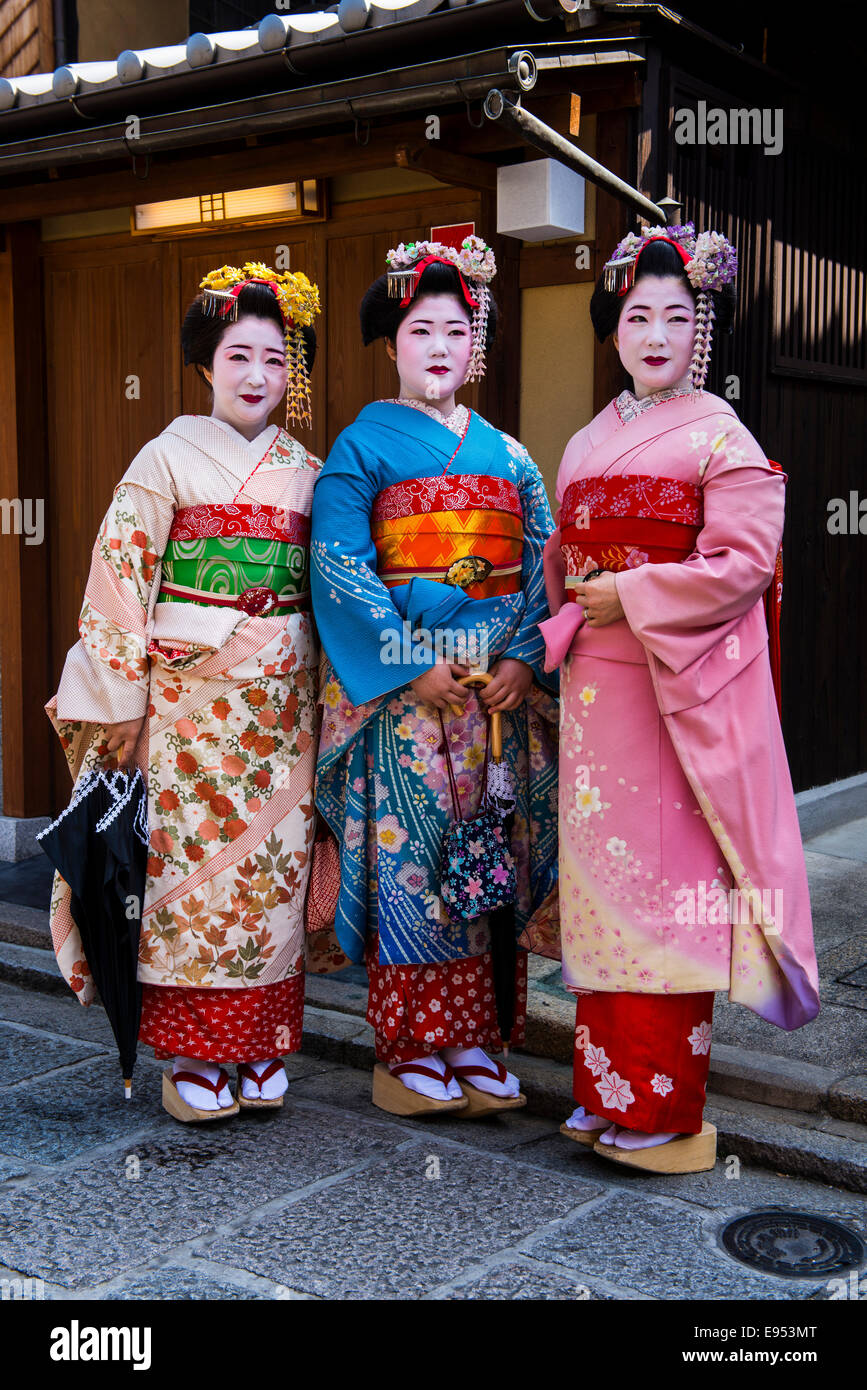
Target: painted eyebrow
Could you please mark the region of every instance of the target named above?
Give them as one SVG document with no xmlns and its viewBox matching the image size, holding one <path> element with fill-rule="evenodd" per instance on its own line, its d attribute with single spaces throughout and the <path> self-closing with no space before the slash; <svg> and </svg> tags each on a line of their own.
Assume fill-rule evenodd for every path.
<svg viewBox="0 0 867 1390">
<path fill-rule="evenodd" d="M 665 306 L 665 311 L 667 312 L 673 309 L 685 309 L 689 306 L 682 302 L 678 302 Z M 627 312 L 631 312 L 640 309 L 646 310 L 653 307 L 648 305 L 638 304 L 632 304 Z"/>
<path fill-rule="evenodd" d="M 460 325 L 469 328 L 470 326 L 467 320 L 463 318 L 455 320 L 451 320 L 445 321 L 450 325 Z M 413 324 L 420 324 L 424 325 L 433 323 L 434 321 L 421 318 L 415 318 L 409 321 Z"/>
<path fill-rule="evenodd" d="M 239 344 L 231 344 L 226 346 L 226 350 L 241 349 L 251 351 L 252 349 L 251 345 Z M 266 348 L 264 351 L 286 356 L 283 348 Z"/>
</svg>

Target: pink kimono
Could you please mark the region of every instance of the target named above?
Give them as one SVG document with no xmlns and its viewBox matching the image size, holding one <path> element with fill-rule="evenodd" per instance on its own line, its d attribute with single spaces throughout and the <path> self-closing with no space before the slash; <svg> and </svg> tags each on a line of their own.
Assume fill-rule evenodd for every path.
<svg viewBox="0 0 867 1390">
<path fill-rule="evenodd" d="M 558 475 L 559 527 L 545 548 L 546 577 L 552 618 L 542 624 L 550 669 L 562 664 L 560 768 L 560 917 L 564 984 L 579 996 L 574 1097 L 589 1110 L 634 1130 L 698 1132 L 709 1059 L 713 991 L 720 989 L 785 1030 L 800 1027 L 818 1012 L 817 976 L 807 882 L 795 805 L 770 670 L 762 595 L 772 581 L 783 526 L 784 482 L 726 401 L 708 393 L 666 391 L 640 401 L 626 391 L 568 443 Z M 569 580 L 597 568 L 614 571 L 625 619 L 593 630 L 570 597 Z"/>
</svg>

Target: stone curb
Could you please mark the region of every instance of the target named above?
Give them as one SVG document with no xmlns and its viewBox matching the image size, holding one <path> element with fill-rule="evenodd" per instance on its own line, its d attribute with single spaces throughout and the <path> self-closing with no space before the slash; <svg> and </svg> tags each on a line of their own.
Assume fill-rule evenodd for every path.
<svg viewBox="0 0 867 1390">
<path fill-rule="evenodd" d="M 709 1089 L 716 1094 L 800 1112 L 815 1113 L 822 1111 L 846 1121 L 867 1125 L 867 1076 L 854 1076 L 847 1070 L 824 1068 L 798 1060 L 724 1044 L 712 1044 Z M 530 981 L 525 1051 L 522 1055 L 571 1067 L 574 1031 L 574 1002 L 534 988 Z M 320 1008 L 365 1017 L 367 997 L 363 987 L 340 983 L 325 976 L 308 976 L 306 999 Z"/>
<path fill-rule="evenodd" d="M 867 1129 L 855 1124 L 842 1124 L 818 1116 L 811 1126 L 809 1115 L 777 1107 L 744 1102 L 710 1093 L 706 1115 L 718 1129 L 718 1153 L 723 1160 L 732 1156 L 763 1167 L 867 1194 Z M 372 1069 L 375 1060 L 373 1028 L 357 1015 L 307 1004 L 304 1014 L 304 1054 L 362 1069 Z M 521 1052 L 513 1058 L 527 1101 L 527 1112 L 561 1122 L 571 1106 L 571 1065 Z"/>
<path fill-rule="evenodd" d="M 52 949 L 48 910 L 4 902 L 0 902 L 0 941 L 50 950 Z"/>
<path fill-rule="evenodd" d="M 825 1112 L 834 1118 L 867 1126 L 867 1076 L 724 1044 L 712 1045 L 709 1090 L 716 1095 L 807 1114 Z M 4 904 L 0 913 L 0 980 L 51 993 L 64 993 L 68 989 L 57 966 L 42 920 L 48 916 L 36 909 Z M 529 994 L 525 1059 L 548 1061 L 571 1068 L 574 1006 L 570 999 L 561 999 L 531 987 Z M 367 993 L 363 986 L 335 981 L 326 976 L 309 975 L 306 986 L 306 1000 L 316 1013 L 335 1019 L 332 1051 L 316 1053 L 340 1061 L 335 1052 L 338 1038 L 346 1040 L 351 1034 L 339 1030 L 337 1019 L 353 1019 L 365 1029 Z"/>
<path fill-rule="evenodd" d="M 0 941 L 0 980 L 43 992 L 70 995 L 72 992 L 58 967 L 52 951 L 29 945 Z"/>
<path fill-rule="evenodd" d="M 799 792 L 794 796 L 802 839 L 807 840 L 853 820 L 867 816 L 867 773 L 860 773 L 833 783 Z"/>
<path fill-rule="evenodd" d="M 864 1113 L 867 1096 L 867 1076 L 833 1081 L 834 1118 L 780 1106 L 757 1104 L 752 1100 L 710 1092 L 707 1114 L 719 1131 L 719 1153 L 784 1172 L 867 1193 L 867 1128 L 850 1120 Z M 304 1055 L 369 1071 L 375 1062 L 373 1030 L 363 1016 L 367 991 L 349 984 L 336 986 L 343 1009 L 323 1006 L 330 991 L 324 978 L 312 976 L 308 982 L 309 999 L 304 1012 Z M 513 1056 L 531 1112 L 560 1123 L 571 1105 L 571 1064 L 522 1052 Z M 68 988 L 50 951 L 3 941 L 0 945 L 0 979 L 44 992 L 68 994 Z M 805 1093 L 808 1100 L 816 1098 L 827 1074 L 823 1068 L 811 1068 L 813 1088 Z M 804 1064 L 785 1062 L 791 1074 L 780 1093 L 792 1099 L 793 1078 Z M 724 1053 L 741 1055 L 742 1049 L 725 1048 Z M 756 1054 L 742 1053 L 754 1062 Z"/>
<path fill-rule="evenodd" d="M 867 1194 L 867 1076 L 843 1076 L 827 1068 L 725 1045 L 712 1048 L 707 1116 L 718 1128 L 720 1154 Z M 359 1069 L 372 1069 L 375 1060 L 373 1028 L 365 1020 L 367 993 L 363 987 L 313 975 L 308 977 L 304 1024 L 304 1054 Z M 572 1025 L 570 1020 L 566 1060 L 524 1051 L 514 1057 L 531 1113 L 561 1122 L 571 1102 L 571 1063 Z M 16 941 L 0 940 L 0 980 L 55 994 L 69 993 L 51 950 Z M 572 1003 L 532 989 L 528 1038 L 563 1033 L 562 1027 L 551 1030 L 552 1019 L 564 1005 L 571 1015 Z M 0 916 L 0 928 L 14 926 L 25 935 L 40 929 L 32 920 L 33 909 L 16 908 L 13 922 L 7 909 Z"/>
</svg>

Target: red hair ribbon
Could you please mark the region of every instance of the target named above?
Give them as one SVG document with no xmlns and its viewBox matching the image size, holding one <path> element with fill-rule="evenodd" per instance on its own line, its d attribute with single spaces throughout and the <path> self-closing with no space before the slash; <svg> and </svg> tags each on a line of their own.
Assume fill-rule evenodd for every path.
<svg viewBox="0 0 867 1390">
<path fill-rule="evenodd" d="M 417 263 L 412 272 L 412 279 L 410 283 L 410 288 L 401 300 L 400 307 L 404 308 L 408 306 L 417 291 L 419 279 L 424 270 L 432 263 L 441 263 L 457 270 L 466 303 L 470 308 L 475 309 L 479 307 L 478 302 L 472 296 L 462 273 L 453 261 L 436 254 L 429 254 Z"/>
<path fill-rule="evenodd" d="M 240 292 L 249 285 L 254 284 L 264 285 L 271 289 L 274 294 L 285 326 L 288 322 L 282 307 L 276 285 L 272 281 L 259 277 L 255 277 L 238 283 L 229 290 L 229 297 L 218 310 L 219 317 L 223 317 L 229 312 L 231 305 L 230 300 L 236 300 Z"/>
<path fill-rule="evenodd" d="M 658 236 L 647 239 L 635 257 L 629 282 L 617 293 L 619 297 L 623 297 L 633 286 L 639 260 L 645 249 L 653 243 L 664 242 L 674 247 L 680 256 L 685 267 L 693 257 L 677 242 L 669 237 Z"/>
</svg>

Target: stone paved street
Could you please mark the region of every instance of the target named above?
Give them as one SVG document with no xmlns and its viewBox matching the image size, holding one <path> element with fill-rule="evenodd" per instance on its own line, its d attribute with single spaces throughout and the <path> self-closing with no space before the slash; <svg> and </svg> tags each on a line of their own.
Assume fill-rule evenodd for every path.
<svg viewBox="0 0 867 1390">
<path fill-rule="evenodd" d="M 676 1177 L 647 1177 L 618 1170 L 558 1134 L 556 1120 L 524 1113 L 480 1123 L 445 1119 L 425 1123 L 389 1117 L 371 1106 L 369 1072 L 301 1054 L 287 1061 L 291 1086 L 282 1112 L 242 1114 L 223 1124 L 185 1128 L 160 1107 L 158 1065 L 141 1049 L 131 1103 L 124 1102 L 113 1042 L 102 1010 L 83 1011 L 74 1000 L 1 984 L 0 1000 L 0 1280 L 40 1278 L 46 1299 L 453 1299 L 826 1300 L 825 1283 L 757 1273 L 732 1259 L 719 1244 L 719 1231 L 730 1216 L 768 1206 L 795 1208 L 832 1217 L 867 1238 L 867 1201 L 856 1193 L 720 1159 L 713 1173 Z"/>
</svg>

